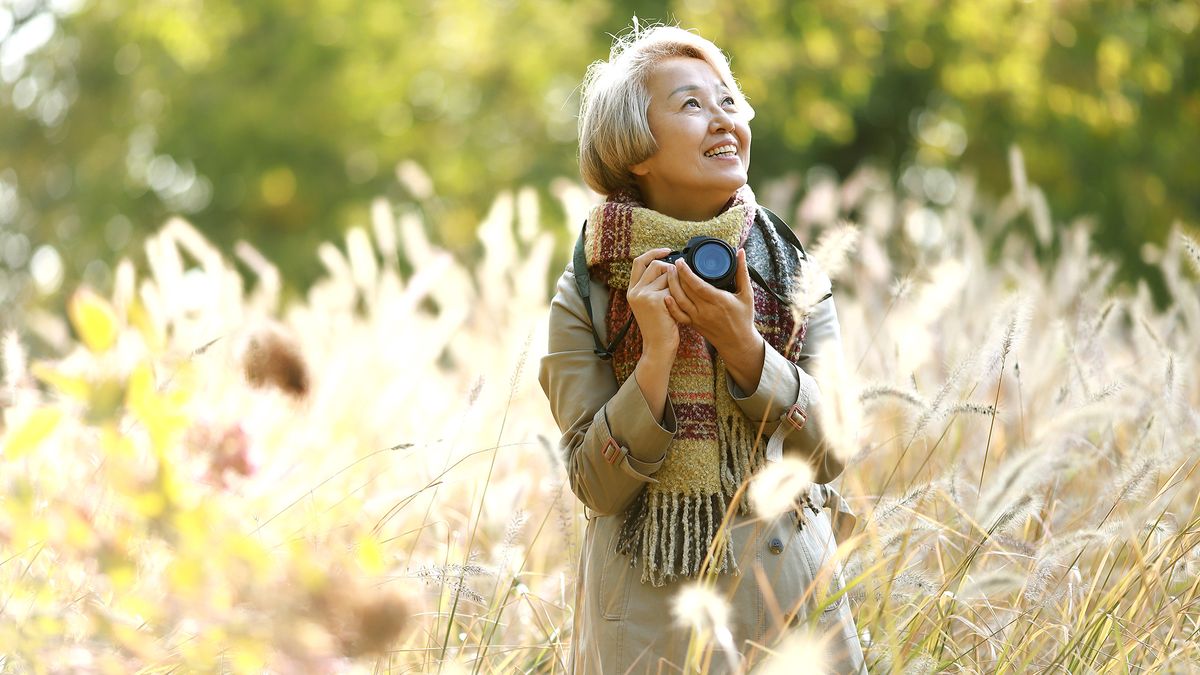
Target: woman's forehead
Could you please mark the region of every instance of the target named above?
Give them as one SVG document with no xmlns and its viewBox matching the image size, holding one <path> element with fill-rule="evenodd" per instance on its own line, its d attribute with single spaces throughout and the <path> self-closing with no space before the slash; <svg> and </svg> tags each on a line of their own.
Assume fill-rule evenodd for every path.
<svg viewBox="0 0 1200 675">
<path fill-rule="evenodd" d="M 719 89 L 728 90 L 728 86 L 713 66 L 702 59 L 683 56 L 678 56 L 662 60 L 652 69 L 648 83 L 651 89 L 655 89 L 657 93 L 672 96 L 690 91 Z"/>
</svg>

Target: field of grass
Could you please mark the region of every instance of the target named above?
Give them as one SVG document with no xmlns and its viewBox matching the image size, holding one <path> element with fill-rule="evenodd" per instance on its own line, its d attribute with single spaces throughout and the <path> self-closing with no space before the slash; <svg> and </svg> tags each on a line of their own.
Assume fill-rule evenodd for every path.
<svg viewBox="0 0 1200 675">
<path fill-rule="evenodd" d="M 544 349 L 549 286 L 565 253 L 545 229 L 532 192 L 500 195 L 479 230 L 481 261 L 468 267 L 430 242 L 418 205 L 375 204 L 371 223 L 316 251 L 326 274 L 300 302 L 282 303 L 279 276 L 265 255 L 245 246 L 225 257 L 182 220 L 169 222 L 146 244 L 148 269 L 119 264 L 111 296 L 78 291 L 66 317 L 36 314 L 22 332 L 4 336 L 0 447 L 0 672 L 559 672 L 569 653 L 575 565 L 584 521 L 557 451 L 558 434 L 535 376 Z M 897 193 L 889 179 L 864 169 L 843 183 L 810 185 L 792 221 L 834 278 L 848 376 L 825 391 L 843 420 L 862 420 L 842 432 L 841 450 L 853 457 L 839 486 L 859 516 L 859 527 L 839 551 L 871 672 L 1200 672 L 1200 431 L 1197 347 L 1200 343 L 1200 251 L 1182 232 L 1141 253 L 1161 266 L 1171 295 L 1165 310 L 1155 306 L 1146 287 L 1114 289 L 1114 265 L 1091 252 L 1086 222 L 1051 222 L 1038 187 L 1026 184 L 1015 154 L 1013 192 L 994 204 L 975 196 L 965 176 L 949 205 L 927 205 Z M 589 202 L 578 186 L 557 185 L 572 235 Z M 57 347 L 54 360 L 29 360 L 25 344 L 32 335 Z M 790 187 L 760 189 L 763 204 L 787 203 Z"/>
</svg>

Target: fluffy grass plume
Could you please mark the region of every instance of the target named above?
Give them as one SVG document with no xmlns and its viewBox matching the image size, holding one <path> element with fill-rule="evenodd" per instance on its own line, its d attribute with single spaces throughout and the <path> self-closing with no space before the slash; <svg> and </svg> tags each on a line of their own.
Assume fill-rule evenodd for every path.
<svg viewBox="0 0 1200 675">
<path fill-rule="evenodd" d="M 777 462 L 770 463 L 751 479 L 748 491 L 748 497 L 757 515 L 769 519 L 796 508 L 799 497 L 811 486 L 814 475 L 813 470 L 809 462 L 803 459 L 789 456 Z"/>
<path fill-rule="evenodd" d="M 461 261 L 438 244 L 422 204 L 375 202 L 370 224 L 313 252 L 326 271 L 303 295 L 284 302 L 271 256 L 239 245 L 234 262 L 179 219 L 147 239 L 144 267 L 120 260 L 112 294 L 85 293 L 69 318 L 42 314 L 4 337 L 0 489 L 1 569 L 0 652 L 12 672 L 564 672 L 571 646 L 577 557 L 588 521 L 570 486 L 560 435 L 532 371 L 546 350 L 547 280 L 557 278 L 590 198 L 578 185 L 563 180 L 553 187 L 568 214 L 560 231 L 539 231 L 536 201 L 527 193 L 499 196 L 480 229 L 480 260 Z M 845 584 L 871 672 L 1185 672 L 1199 669 L 1200 554 L 1196 554 L 1200 388 L 1195 387 L 1200 321 L 1188 265 L 1197 265 L 1196 244 L 1185 237 L 1157 250 L 1172 294 L 1161 308 L 1146 290 L 1113 288 L 1111 267 L 1091 252 L 1086 222 L 1052 222 L 1014 154 L 1014 197 L 992 207 L 963 190 L 945 206 L 915 202 L 874 169 L 855 171 L 818 223 L 856 218 L 857 233 L 833 224 L 824 236 L 801 218 L 797 230 L 836 281 L 844 360 L 821 357 L 800 365 L 818 380 L 827 450 L 847 462 L 836 486 L 860 519 L 852 537 L 840 542 Z M 701 618 L 687 664 L 663 664 L 666 670 L 738 669 L 718 601 L 693 588 L 684 615 Z M 818 660 L 800 635 L 761 649 L 789 672 Z M 397 175 L 419 200 L 436 200 L 434 185 L 418 167 L 406 163 Z M 784 211 L 800 200 L 786 185 L 756 187 Z M 1044 247 L 1004 224 L 1028 209 Z M 915 241 L 903 225 L 916 210 L 939 244 Z M 827 597 L 837 585 L 822 571 L 812 597 Z M 51 353 L 27 353 L 27 345 L 54 345 Z"/>
</svg>

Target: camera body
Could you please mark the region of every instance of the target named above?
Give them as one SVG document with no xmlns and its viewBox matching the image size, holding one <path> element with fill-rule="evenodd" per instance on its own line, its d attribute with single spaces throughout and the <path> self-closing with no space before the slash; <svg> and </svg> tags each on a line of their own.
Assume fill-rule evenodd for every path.
<svg viewBox="0 0 1200 675">
<path fill-rule="evenodd" d="M 735 293 L 737 268 L 735 250 L 722 239 L 706 236 L 697 236 L 689 239 L 684 248 L 679 251 L 673 251 L 660 260 L 672 264 L 682 257 L 690 269 L 709 284 L 719 289 Z"/>
</svg>

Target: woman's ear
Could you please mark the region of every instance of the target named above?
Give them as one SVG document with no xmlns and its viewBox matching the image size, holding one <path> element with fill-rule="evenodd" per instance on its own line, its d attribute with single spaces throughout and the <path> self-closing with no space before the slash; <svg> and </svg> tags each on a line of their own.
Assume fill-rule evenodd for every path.
<svg viewBox="0 0 1200 675">
<path fill-rule="evenodd" d="M 649 174 L 648 160 L 641 162 L 629 166 L 630 173 L 638 177 L 643 177 Z"/>
</svg>

